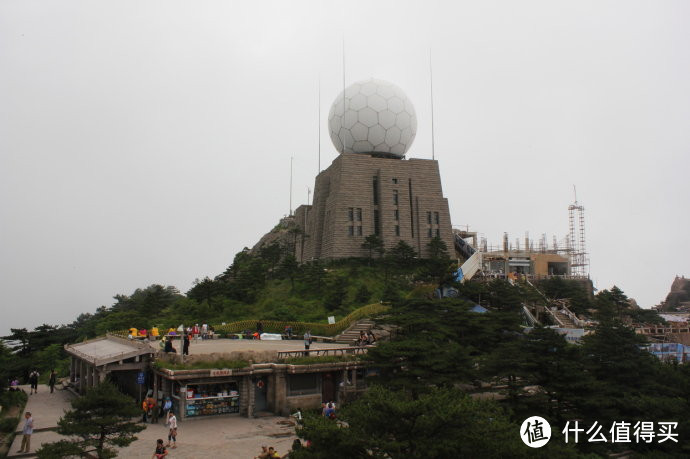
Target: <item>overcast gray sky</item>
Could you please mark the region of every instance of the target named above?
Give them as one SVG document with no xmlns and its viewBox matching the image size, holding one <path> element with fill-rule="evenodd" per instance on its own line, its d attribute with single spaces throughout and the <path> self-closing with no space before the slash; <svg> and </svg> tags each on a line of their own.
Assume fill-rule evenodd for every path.
<svg viewBox="0 0 690 459">
<path fill-rule="evenodd" d="M 114 302 L 111 298 L 157 282 L 187 291 L 194 279 L 221 273 L 244 246 L 251 246 L 288 211 L 289 160 L 294 155 L 296 203 L 304 203 L 317 171 L 317 127 L 321 126 L 322 169 L 337 156 L 328 136 L 326 117 L 332 101 L 342 88 L 342 42 L 345 35 L 347 84 L 370 77 L 386 79 L 400 86 L 414 102 L 419 120 L 418 135 L 407 157 L 431 158 L 428 50 L 433 54 L 436 153 L 454 225 L 467 225 L 499 244 L 504 230 L 514 237 L 566 234 L 573 183 L 585 208 L 592 278 L 599 289 L 617 285 L 646 308 L 662 301 L 676 273 L 690 275 L 690 180 L 690 1 L 505 1 L 495 2 L 311 1 L 93 1 L 2 0 L 0 10 L 0 334 L 11 328 L 71 322 L 77 315 Z M 321 83 L 321 119 L 317 118 L 319 79 Z"/>
</svg>

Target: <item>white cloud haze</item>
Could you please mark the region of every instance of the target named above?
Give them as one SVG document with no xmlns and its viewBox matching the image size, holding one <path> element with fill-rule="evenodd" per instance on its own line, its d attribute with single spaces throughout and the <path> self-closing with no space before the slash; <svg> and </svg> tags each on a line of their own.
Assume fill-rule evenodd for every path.
<svg viewBox="0 0 690 459">
<path fill-rule="evenodd" d="M 690 217 L 688 213 L 690 157 L 690 3 L 682 1 L 527 1 L 515 2 L 289 1 L 86 1 L 4 0 L 0 8 L 0 334 L 12 328 L 71 322 L 79 314 L 113 302 L 112 296 L 157 283 L 188 290 L 194 279 L 221 273 L 244 246 L 251 246 L 288 211 L 289 160 L 295 156 L 295 203 L 304 203 L 317 171 L 317 125 L 321 126 L 322 169 L 337 156 L 328 136 L 326 118 L 331 102 L 342 88 L 342 42 L 345 35 L 347 84 L 372 76 L 397 83 L 415 103 L 420 128 L 408 157 L 431 158 L 428 50 L 433 54 L 436 153 L 454 225 L 468 225 L 498 244 L 505 230 L 515 237 L 565 234 L 573 183 L 585 208 L 592 278 L 599 289 L 617 285 L 646 308 L 662 300 L 676 274 L 690 274 Z M 316 115 L 319 79 L 321 83 L 321 119 Z"/>
</svg>

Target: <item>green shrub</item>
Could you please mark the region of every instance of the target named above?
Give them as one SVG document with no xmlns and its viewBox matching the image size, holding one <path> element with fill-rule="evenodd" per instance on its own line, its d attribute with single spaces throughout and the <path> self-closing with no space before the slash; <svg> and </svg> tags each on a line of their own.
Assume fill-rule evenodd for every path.
<svg viewBox="0 0 690 459">
<path fill-rule="evenodd" d="M 22 391 L 3 391 L 0 396 L 0 405 L 5 407 L 14 406 L 18 406 L 23 408 L 27 401 L 28 397 L 26 393 Z"/>
<path fill-rule="evenodd" d="M 302 334 L 307 330 L 311 330 L 311 334 L 317 336 L 336 336 L 360 319 L 366 317 L 370 317 L 378 315 L 388 310 L 390 306 L 384 303 L 374 303 L 355 310 L 334 324 L 290 321 L 265 320 L 261 319 L 264 331 L 270 333 L 283 333 L 287 325 L 291 325 L 293 330 L 293 334 Z M 254 330 L 259 319 L 248 319 L 240 321 L 228 323 L 224 325 L 214 325 L 215 332 L 219 334 L 232 334 L 239 333 L 245 330 Z M 128 332 L 124 330 L 111 333 L 123 337 L 127 337 Z"/>
<path fill-rule="evenodd" d="M 0 419 L 0 432 L 10 433 L 14 432 L 19 423 L 19 417 L 8 417 Z"/>
<path fill-rule="evenodd" d="M 186 364 L 180 364 L 158 361 L 154 365 L 158 368 L 163 368 L 173 370 L 209 369 L 237 369 L 249 367 L 249 362 L 242 360 L 231 361 L 225 360 L 212 361 L 198 362 Z"/>
</svg>

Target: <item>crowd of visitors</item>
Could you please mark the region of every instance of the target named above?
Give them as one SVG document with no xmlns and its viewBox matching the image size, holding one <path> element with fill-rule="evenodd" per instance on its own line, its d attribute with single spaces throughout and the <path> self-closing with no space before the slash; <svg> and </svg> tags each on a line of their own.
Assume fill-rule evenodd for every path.
<svg viewBox="0 0 690 459">
<path fill-rule="evenodd" d="M 354 345 L 357 346 L 363 346 L 372 345 L 376 342 L 376 338 L 374 334 L 370 331 L 366 332 L 366 333 L 362 330 L 360 333 L 359 337 L 355 340 Z"/>
<path fill-rule="evenodd" d="M 277 452 L 273 446 L 262 446 L 261 448 L 262 450 L 260 454 L 253 459 L 281 459 L 290 458 L 292 452 L 297 450 L 303 448 L 301 440 L 295 439 L 289 452 L 282 456 Z"/>
<path fill-rule="evenodd" d="M 168 441 L 165 445 L 163 439 L 158 439 L 156 444 L 155 451 L 151 459 L 159 459 L 167 456 L 168 454 L 167 448 L 175 449 L 177 446 L 176 442 L 178 429 L 177 419 L 175 415 L 172 411 L 172 405 L 169 398 L 167 398 L 165 403 L 162 408 L 166 411 L 166 425 L 168 428 Z M 147 400 L 151 397 L 149 397 L 144 402 L 148 408 Z M 145 419 L 147 415 L 145 411 L 144 417 Z M 151 407 L 150 411 L 154 409 Z"/>
<path fill-rule="evenodd" d="M 142 422 L 145 423 L 149 422 L 153 423 L 157 423 L 158 417 L 156 410 L 156 401 L 153 397 L 149 396 L 142 401 L 142 412 L 143 410 Z"/>
<path fill-rule="evenodd" d="M 37 394 L 38 392 L 38 386 L 40 374 L 37 369 L 34 369 L 29 373 L 28 380 L 30 387 L 30 395 Z M 48 384 L 50 389 L 50 393 L 54 393 L 55 386 L 57 383 L 57 373 L 55 369 L 51 369 L 49 375 Z M 8 385 L 10 391 L 20 391 L 19 382 L 19 378 L 13 377 L 8 379 Z"/>
</svg>

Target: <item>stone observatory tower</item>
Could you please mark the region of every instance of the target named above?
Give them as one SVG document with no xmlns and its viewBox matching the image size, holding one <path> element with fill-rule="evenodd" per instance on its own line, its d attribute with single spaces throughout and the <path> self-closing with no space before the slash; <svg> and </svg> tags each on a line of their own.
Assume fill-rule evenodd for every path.
<svg viewBox="0 0 690 459">
<path fill-rule="evenodd" d="M 316 178 L 312 205 L 303 205 L 297 208 L 294 215 L 295 224 L 302 228 L 304 237 L 296 242 L 295 255 L 299 262 L 307 262 L 314 259 L 329 259 L 368 256 L 368 251 L 361 246 L 367 236 L 374 234 L 380 237 L 387 250 L 404 241 L 412 246 L 420 257 L 429 256 L 428 243 L 437 236 L 446 244 L 449 254 L 453 253 L 454 243 L 447 199 L 443 197 L 438 161 L 425 159 L 404 159 L 416 135 L 417 119 L 413 105 L 403 91 L 393 84 L 382 80 L 370 79 L 352 84 L 336 97 L 329 112 L 328 126 L 331 139 L 339 154 L 328 168 L 320 172 Z"/>
</svg>

